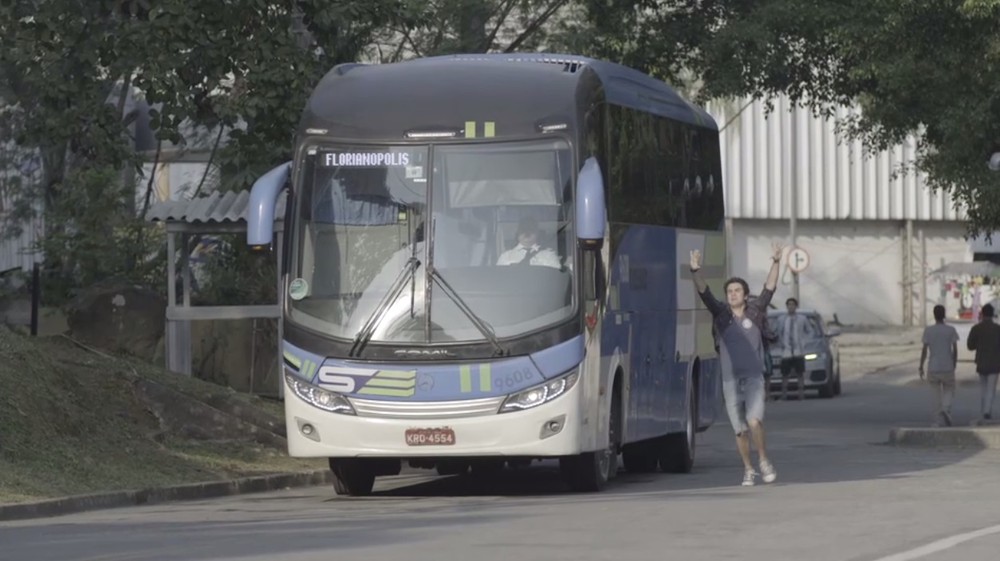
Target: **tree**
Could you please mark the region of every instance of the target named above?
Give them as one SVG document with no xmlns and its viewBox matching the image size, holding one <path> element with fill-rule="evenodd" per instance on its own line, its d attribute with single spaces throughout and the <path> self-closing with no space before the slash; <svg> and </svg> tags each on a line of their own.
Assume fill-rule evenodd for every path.
<svg viewBox="0 0 1000 561">
<path fill-rule="evenodd" d="M 183 144 L 182 123 L 230 131 L 231 143 L 218 157 L 229 186 L 245 187 L 263 170 L 290 156 L 292 133 L 309 90 L 331 65 L 354 58 L 396 14 L 402 4 L 399 0 L 222 0 L 206 3 L 194 0 L 19 0 L 0 3 L 0 102 L 0 130 L 7 132 L 22 156 L 39 158 L 41 170 L 38 181 L 5 179 L 4 192 L 16 192 L 18 220 L 44 209 L 46 231 L 43 244 L 48 269 L 60 271 L 64 277 L 85 284 L 112 274 L 134 275 L 150 250 L 143 238 L 142 207 L 136 212 L 134 182 L 129 179 L 142 164 L 131 143 L 131 125 L 137 114 L 125 111 L 129 97 L 137 90 L 154 106 L 150 118 L 159 138 Z"/>
<path fill-rule="evenodd" d="M 627 3 L 616 0 L 589 0 L 587 26 L 614 39 L 597 48 L 614 58 L 669 78 L 688 68 L 701 79 L 697 102 L 740 95 L 766 99 L 781 94 L 828 117 L 836 106 L 855 106 L 861 110 L 841 125 L 847 135 L 863 139 L 870 150 L 883 150 L 914 134 L 919 142 L 915 171 L 925 172 L 929 186 L 947 191 L 968 210 L 970 235 L 1000 229 L 1000 174 L 989 172 L 986 163 L 992 153 L 1000 150 L 1000 31 L 1000 0 L 676 0 Z M 601 10 L 634 4 L 633 17 L 609 21 L 601 16 Z"/>
<path fill-rule="evenodd" d="M 374 59 L 383 62 L 393 62 L 409 58 L 458 53 L 473 53 L 531 51 L 544 44 L 555 24 L 573 11 L 580 1 L 564 0 L 408 0 L 403 9 L 406 15 L 384 29 L 371 49 Z"/>
</svg>

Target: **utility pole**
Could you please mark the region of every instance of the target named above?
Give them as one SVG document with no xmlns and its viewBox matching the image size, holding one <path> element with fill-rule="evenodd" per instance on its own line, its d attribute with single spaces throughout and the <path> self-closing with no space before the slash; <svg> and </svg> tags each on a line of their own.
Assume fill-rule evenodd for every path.
<svg viewBox="0 0 1000 561">
<path fill-rule="evenodd" d="M 798 171 L 799 167 L 798 162 L 798 120 L 797 116 L 798 110 L 797 106 L 793 106 L 791 118 L 791 132 L 790 136 L 791 144 L 791 178 L 789 182 L 789 198 L 790 208 L 789 229 L 790 249 L 794 249 L 797 244 L 797 228 L 798 196 L 799 178 Z M 792 294 L 796 301 L 800 302 L 799 293 L 799 277 L 798 273 L 792 272 L 793 280 L 793 287 Z"/>
</svg>

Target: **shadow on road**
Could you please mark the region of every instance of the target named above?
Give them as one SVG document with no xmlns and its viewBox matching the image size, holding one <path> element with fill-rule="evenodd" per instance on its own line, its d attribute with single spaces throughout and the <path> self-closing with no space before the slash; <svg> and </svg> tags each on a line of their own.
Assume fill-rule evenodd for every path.
<svg viewBox="0 0 1000 561">
<path fill-rule="evenodd" d="M 723 416 L 708 432 L 700 434 L 695 469 L 690 474 L 622 473 L 602 493 L 571 493 L 560 478 L 555 461 L 478 476 L 430 477 L 434 472 L 422 471 L 379 480 L 374 496 L 361 498 L 336 497 L 332 488 L 299 489 L 276 493 L 103 511 L 50 519 L 0 525 L 0 541 L 4 559 L 171 561 L 186 559 L 328 559 L 331 552 L 367 554 L 366 549 L 388 545 L 403 548 L 445 543 L 460 534 L 469 543 L 491 545 L 507 543 L 514 528 L 537 527 L 578 514 L 591 520 L 637 513 L 687 512 L 709 502 L 711 512 L 721 508 L 766 520 L 782 520 L 792 509 L 809 507 L 809 502 L 872 495 L 887 482 L 926 477 L 926 473 L 971 460 L 977 465 L 1000 459 L 994 451 L 899 448 L 886 445 L 889 430 L 897 425 L 926 426 L 929 418 L 930 391 L 868 378 L 845 381 L 842 397 L 768 403 L 766 422 L 770 455 L 780 474 L 777 483 L 749 488 L 740 487 L 742 469 L 728 423 Z M 963 416 L 974 410 L 975 395 L 967 392 L 959 395 L 955 415 Z"/>
<path fill-rule="evenodd" d="M 923 471 L 939 469 L 981 454 L 997 454 L 977 448 L 905 448 L 888 445 L 888 432 L 896 426 L 927 427 L 932 419 L 931 390 L 924 385 L 894 384 L 865 378 L 844 382 L 842 395 L 829 400 L 806 393 L 806 400 L 768 401 L 765 422 L 769 455 L 778 470 L 779 479 L 773 485 L 800 485 L 883 480 L 912 477 Z M 530 468 L 508 469 L 493 474 L 438 477 L 410 485 L 403 479 L 389 482 L 370 498 L 335 497 L 331 501 L 397 500 L 431 497 L 521 497 L 584 503 L 623 499 L 621 495 L 644 496 L 663 496 L 725 489 L 741 492 L 742 465 L 726 418 L 722 417 L 709 431 L 699 434 L 696 464 L 691 474 L 639 473 L 620 472 L 604 492 L 593 494 L 572 493 L 560 479 L 557 462 L 534 463 Z M 956 397 L 954 412 L 956 422 L 966 425 L 974 416 L 978 396 L 971 392 L 961 392 Z M 430 476 L 435 472 L 418 470 Z"/>
</svg>

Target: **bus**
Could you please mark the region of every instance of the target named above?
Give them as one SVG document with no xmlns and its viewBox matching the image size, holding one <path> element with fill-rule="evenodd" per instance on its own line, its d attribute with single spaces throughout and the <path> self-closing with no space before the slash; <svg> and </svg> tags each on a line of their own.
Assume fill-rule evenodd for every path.
<svg viewBox="0 0 1000 561">
<path fill-rule="evenodd" d="M 284 217 L 281 301 L 284 401 L 289 456 L 327 458 L 338 495 L 368 496 L 378 476 L 398 475 L 403 468 L 436 470 L 441 475 L 476 474 L 557 459 L 561 479 L 574 492 L 598 492 L 620 472 L 690 472 L 694 463 L 697 434 L 713 425 L 722 388 L 709 317 L 690 278 L 689 251 L 702 250 L 705 280 L 720 284 L 727 271 L 719 131 L 714 118 L 653 77 L 617 64 L 578 56 L 541 53 L 436 56 L 388 64 L 341 64 L 331 69 L 311 92 L 296 132 L 292 159 L 261 176 L 252 187 L 247 214 L 247 245 L 266 254 L 272 250 L 275 212 Z"/>
</svg>

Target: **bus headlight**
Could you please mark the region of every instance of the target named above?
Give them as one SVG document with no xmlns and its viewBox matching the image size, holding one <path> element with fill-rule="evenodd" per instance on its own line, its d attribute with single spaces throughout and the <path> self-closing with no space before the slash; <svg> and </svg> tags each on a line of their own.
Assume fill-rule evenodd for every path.
<svg viewBox="0 0 1000 561">
<path fill-rule="evenodd" d="M 354 415 L 355 412 L 349 401 L 343 395 L 328 391 L 306 382 L 292 374 L 286 373 L 285 377 L 287 384 L 298 397 L 317 408 L 330 412 Z"/>
<path fill-rule="evenodd" d="M 578 371 L 575 369 L 569 373 L 536 386 L 508 396 L 500 408 L 499 413 L 518 411 L 533 408 L 553 400 L 566 393 L 574 386 L 578 379 Z"/>
</svg>

